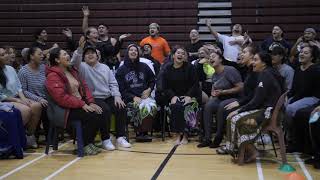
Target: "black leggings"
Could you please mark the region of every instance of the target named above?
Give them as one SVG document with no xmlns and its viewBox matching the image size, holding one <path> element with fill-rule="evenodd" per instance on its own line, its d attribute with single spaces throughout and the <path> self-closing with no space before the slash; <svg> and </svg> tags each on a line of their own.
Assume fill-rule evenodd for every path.
<svg viewBox="0 0 320 180">
<path fill-rule="evenodd" d="M 82 127 L 83 138 L 84 144 L 85 146 L 89 144 L 94 142 L 94 138 L 95 138 L 99 121 L 99 116 L 102 116 L 95 113 L 86 112 L 82 109 L 71 109 L 70 112 L 67 125 L 70 129 L 72 121 L 81 121 Z"/>
<path fill-rule="evenodd" d="M 114 97 L 111 97 L 107 99 L 95 99 L 95 103 L 103 109 L 102 117 L 99 123 L 99 128 L 101 135 L 101 139 L 104 140 L 111 138 L 109 134 L 110 132 L 111 117 L 112 113 L 114 113 L 116 118 L 116 138 L 125 136 L 125 131 L 127 115 L 126 108 L 119 108 L 115 106 L 114 101 Z"/>
</svg>

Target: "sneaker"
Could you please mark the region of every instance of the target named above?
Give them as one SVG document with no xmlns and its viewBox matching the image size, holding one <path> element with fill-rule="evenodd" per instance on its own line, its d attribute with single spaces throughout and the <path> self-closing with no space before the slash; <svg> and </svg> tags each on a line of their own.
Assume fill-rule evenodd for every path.
<svg viewBox="0 0 320 180">
<path fill-rule="evenodd" d="M 127 141 L 124 137 L 121 137 L 117 138 L 117 145 L 124 148 L 130 148 L 131 146 L 131 144 L 127 142 Z"/>
<path fill-rule="evenodd" d="M 103 147 L 103 149 L 109 150 L 107 151 L 111 151 L 115 150 L 115 147 L 112 143 L 111 138 L 106 140 L 105 139 L 102 143 Z"/>
<path fill-rule="evenodd" d="M 34 135 L 30 135 L 32 136 L 26 136 L 27 142 L 27 147 L 33 148 L 34 149 L 38 148 L 38 143 L 37 145 L 36 139 Z"/>
</svg>

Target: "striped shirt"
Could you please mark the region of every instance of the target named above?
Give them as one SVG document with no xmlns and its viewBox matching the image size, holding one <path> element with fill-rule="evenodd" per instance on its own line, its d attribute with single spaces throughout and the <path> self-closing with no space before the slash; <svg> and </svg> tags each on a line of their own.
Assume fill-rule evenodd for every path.
<svg viewBox="0 0 320 180">
<path fill-rule="evenodd" d="M 20 70 L 18 74 L 22 87 L 23 92 L 26 97 L 30 99 L 38 102 L 42 99 L 44 99 L 46 98 L 45 93 L 45 78 L 46 80 L 45 73 L 45 66 L 46 65 L 42 64 L 39 66 L 39 70 L 36 72 L 32 71 L 29 66 L 30 65 L 26 64 Z"/>
</svg>

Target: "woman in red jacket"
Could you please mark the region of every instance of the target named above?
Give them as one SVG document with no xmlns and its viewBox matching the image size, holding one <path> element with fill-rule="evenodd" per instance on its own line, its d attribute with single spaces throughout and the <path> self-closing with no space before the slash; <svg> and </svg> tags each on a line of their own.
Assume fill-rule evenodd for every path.
<svg viewBox="0 0 320 180">
<path fill-rule="evenodd" d="M 47 79 L 45 85 L 48 91 L 48 93 L 57 104 L 66 110 L 65 123 L 68 127 L 70 121 L 81 120 L 82 124 L 83 131 L 84 151 L 86 155 L 94 155 L 99 153 L 100 151 L 97 147 L 93 145 L 95 134 L 96 136 L 97 127 L 99 116 L 102 112 L 102 109 L 94 103 L 94 99 L 85 82 L 80 79 L 76 70 L 70 64 L 70 57 L 67 52 L 59 48 L 55 48 L 50 51 L 50 56 L 49 60 L 50 64 L 50 67 L 47 67 L 46 72 Z"/>
</svg>

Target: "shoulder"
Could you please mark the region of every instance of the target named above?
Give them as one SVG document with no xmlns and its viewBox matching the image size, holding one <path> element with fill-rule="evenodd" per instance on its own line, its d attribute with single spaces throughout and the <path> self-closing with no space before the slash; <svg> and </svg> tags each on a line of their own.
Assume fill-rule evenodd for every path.
<svg viewBox="0 0 320 180">
<path fill-rule="evenodd" d="M 148 36 L 144 38 L 141 40 L 141 43 L 145 43 L 150 40 L 150 36 Z"/>
<path fill-rule="evenodd" d="M 26 74 L 24 73 L 28 72 L 28 68 L 27 65 L 23 65 L 25 66 L 22 66 L 18 73 L 19 74 Z"/>
<path fill-rule="evenodd" d="M 11 66 L 7 65 L 5 65 L 5 68 L 6 70 L 12 72 L 10 71 L 14 71 L 15 73 L 15 69 Z"/>
<path fill-rule="evenodd" d="M 107 64 L 99 63 L 99 61 L 97 65 L 99 66 L 99 68 L 103 69 L 103 70 L 108 72 L 111 71 L 109 67 L 110 66 L 105 65 Z"/>
<path fill-rule="evenodd" d="M 228 72 L 238 72 L 238 71 L 235 67 L 231 66 L 225 66 L 225 71 Z"/>
</svg>

